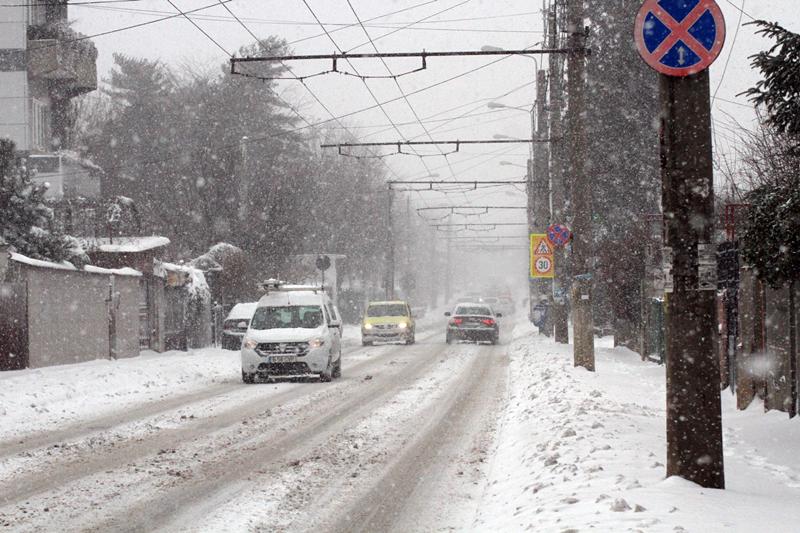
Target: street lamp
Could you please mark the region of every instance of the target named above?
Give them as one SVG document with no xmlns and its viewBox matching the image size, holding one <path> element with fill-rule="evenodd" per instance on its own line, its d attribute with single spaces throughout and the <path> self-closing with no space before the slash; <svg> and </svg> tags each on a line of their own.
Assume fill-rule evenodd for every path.
<svg viewBox="0 0 800 533">
<path fill-rule="evenodd" d="M 527 166 L 515 163 L 505 160 L 499 162 L 499 165 L 504 166 L 514 166 L 527 169 Z"/>
</svg>

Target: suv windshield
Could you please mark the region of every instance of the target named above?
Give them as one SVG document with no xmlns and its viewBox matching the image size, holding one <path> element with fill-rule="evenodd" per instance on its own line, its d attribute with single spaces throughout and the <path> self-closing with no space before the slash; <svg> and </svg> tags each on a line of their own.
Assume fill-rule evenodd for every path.
<svg viewBox="0 0 800 533">
<path fill-rule="evenodd" d="M 299 328 L 314 329 L 320 327 L 323 322 L 323 314 L 320 306 L 283 306 L 281 307 L 260 307 L 256 310 L 251 323 L 251 328 L 258 330 L 293 328 Z"/>
<path fill-rule="evenodd" d="M 474 315 L 491 316 L 492 314 L 489 308 L 481 306 L 459 306 L 456 310 L 454 314 L 457 315 Z"/>
<path fill-rule="evenodd" d="M 371 305 L 368 307 L 367 314 L 368 317 L 401 316 L 407 316 L 407 310 L 405 304 L 379 304 L 377 305 Z"/>
</svg>

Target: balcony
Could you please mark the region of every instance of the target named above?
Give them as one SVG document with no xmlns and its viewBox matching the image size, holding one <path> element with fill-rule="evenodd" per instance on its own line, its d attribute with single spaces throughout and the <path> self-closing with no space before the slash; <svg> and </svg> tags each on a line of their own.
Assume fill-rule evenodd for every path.
<svg viewBox="0 0 800 533">
<path fill-rule="evenodd" d="M 33 33 L 29 31 L 28 50 L 28 72 L 31 77 L 42 78 L 58 82 L 58 89 L 68 97 L 72 97 L 95 90 L 97 86 L 97 71 L 96 66 L 97 52 L 95 46 L 88 40 L 78 41 L 72 40 L 81 36 L 75 32 L 60 30 L 53 30 L 48 32 L 40 31 Z"/>
</svg>

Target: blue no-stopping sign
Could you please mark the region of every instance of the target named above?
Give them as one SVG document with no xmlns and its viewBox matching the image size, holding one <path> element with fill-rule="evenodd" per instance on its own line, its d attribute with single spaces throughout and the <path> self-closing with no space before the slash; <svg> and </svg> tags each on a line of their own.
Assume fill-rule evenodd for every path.
<svg viewBox="0 0 800 533">
<path fill-rule="evenodd" d="M 646 0 L 637 16 L 635 26 L 635 40 L 638 51 L 647 64 L 662 74 L 680 77 L 692 75 L 708 68 L 717 58 L 722 50 L 725 39 L 725 23 L 721 10 L 714 0 Z"/>
</svg>

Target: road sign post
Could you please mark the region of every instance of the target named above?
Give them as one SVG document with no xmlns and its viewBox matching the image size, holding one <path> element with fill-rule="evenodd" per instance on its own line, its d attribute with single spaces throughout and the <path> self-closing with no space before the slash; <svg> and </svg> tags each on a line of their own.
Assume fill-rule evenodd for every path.
<svg viewBox="0 0 800 533">
<path fill-rule="evenodd" d="M 718 56 L 724 43 L 725 27 L 721 11 L 713 0 L 646 0 L 635 22 L 635 43 L 645 62 L 660 73 L 661 125 L 662 204 L 666 223 L 666 245 L 672 249 L 672 292 L 667 299 L 667 475 L 676 475 L 708 488 L 724 488 L 719 360 L 715 352 L 715 291 L 709 289 L 710 277 L 705 256 L 713 235 L 714 209 L 709 75 L 707 69 Z"/>
<path fill-rule="evenodd" d="M 533 279 L 552 279 L 555 273 L 554 250 L 546 234 L 530 234 L 530 277 Z"/>
</svg>

